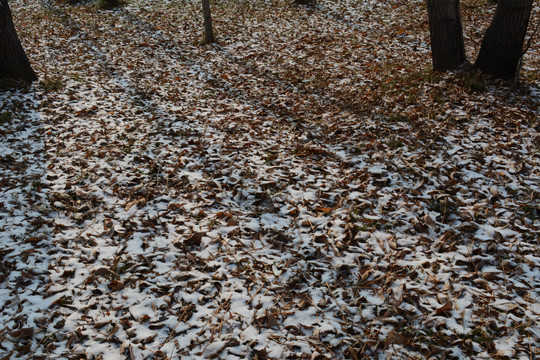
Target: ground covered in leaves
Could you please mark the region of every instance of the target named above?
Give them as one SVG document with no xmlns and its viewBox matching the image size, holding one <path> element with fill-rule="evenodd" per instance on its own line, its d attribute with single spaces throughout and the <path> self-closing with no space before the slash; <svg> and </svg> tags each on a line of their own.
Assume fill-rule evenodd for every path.
<svg viewBox="0 0 540 360">
<path fill-rule="evenodd" d="M 314 6 L 299 6 L 283 0 L 221 0 L 212 2 L 218 45 L 202 45 L 199 1 L 131 0 L 118 10 L 100 11 L 92 2 L 74 6 L 46 0 L 11 0 L 19 35 L 41 80 L 28 89 L 0 92 L 0 359 L 304 359 L 418 358 L 533 359 L 540 354 L 540 201 L 539 48 L 534 43 L 524 60 L 520 84 L 496 82 L 469 71 L 437 74 L 430 71 L 429 30 L 422 0 L 321 0 Z M 495 7 L 488 2 L 463 0 L 463 17 L 468 55 L 473 60 Z M 536 8 L 532 22 L 540 20 Z"/>
</svg>

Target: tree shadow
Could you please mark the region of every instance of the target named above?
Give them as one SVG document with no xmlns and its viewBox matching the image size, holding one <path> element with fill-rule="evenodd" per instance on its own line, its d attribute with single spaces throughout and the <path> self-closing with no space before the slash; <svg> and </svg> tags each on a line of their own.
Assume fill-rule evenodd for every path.
<svg viewBox="0 0 540 360">
<path fill-rule="evenodd" d="M 48 252 L 50 245 L 48 241 L 48 186 L 45 154 L 46 146 L 43 125 L 39 110 L 40 104 L 34 85 L 26 88 L 18 88 L 0 91 L 0 305 L 0 316 L 3 320 L 4 329 L 12 330 L 0 338 L 0 349 L 14 350 L 23 356 L 31 351 L 32 334 L 40 332 L 43 325 L 39 320 L 44 318 L 49 304 L 55 300 L 54 296 L 46 299 L 36 296 L 48 281 L 50 264 Z"/>
</svg>

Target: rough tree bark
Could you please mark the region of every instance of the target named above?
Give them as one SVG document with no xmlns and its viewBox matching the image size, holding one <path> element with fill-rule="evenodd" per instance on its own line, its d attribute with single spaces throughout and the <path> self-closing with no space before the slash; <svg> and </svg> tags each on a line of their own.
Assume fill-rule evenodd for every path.
<svg viewBox="0 0 540 360">
<path fill-rule="evenodd" d="M 434 70 L 451 70 L 463 64 L 466 60 L 464 45 L 462 25 L 460 13 L 460 0 L 426 0 L 429 19 L 433 66 Z"/>
<path fill-rule="evenodd" d="M 518 69 L 518 65 L 523 54 L 523 46 L 525 37 L 534 0 L 499 0 L 494 17 L 483 39 L 481 47 L 475 66 L 485 73 L 504 79 L 510 79 L 515 77 Z"/>
<path fill-rule="evenodd" d="M 202 0 L 202 11 L 203 13 L 204 25 L 205 43 L 209 44 L 210 43 L 214 43 L 215 41 L 213 30 L 211 15 L 210 8 L 209 0 Z"/>
<path fill-rule="evenodd" d="M 0 79 L 10 79 L 22 81 L 29 83 L 38 79 L 30 64 L 18 37 L 13 21 L 10 9 L 7 0 L 0 0 Z"/>
</svg>

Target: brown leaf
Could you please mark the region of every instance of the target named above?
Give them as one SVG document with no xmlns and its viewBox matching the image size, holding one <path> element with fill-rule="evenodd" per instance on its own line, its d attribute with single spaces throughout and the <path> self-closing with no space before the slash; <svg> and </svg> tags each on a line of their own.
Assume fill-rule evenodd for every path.
<svg viewBox="0 0 540 360">
<path fill-rule="evenodd" d="M 131 208 L 137 204 L 137 200 L 133 200 L 135 201 L 127 202 L 124 206 L 125 211 L 129 211 Z"/>
<path fill-rule="evenodd" d="M 21 270 L 21 275 L 23 278 L 30 279 L 34 278 L 34 275 Z"/>
<path fill-rule="evenodd" d="M 63 304 L 64 300 L 64 296 L 63 296 L 58 299 L 54 301 L 50 304 L 49 308 L 53 308 L 54 306 Z"/>
<path fill-rule="evenodd" d="M 169 358 L 167 354 L 160 350 L 157 350 L 154 354 L 155 358 L 160 359 L 167 359 Z"/>
<path fill-rule="evenodd" d="M 264 348 L 260 350 L 255 350 L 255 355 L 253 359 L 256 360 L 267 360 L 268 358 L 268 353 L 265 346 L 265 348 Z"/>
<path fill-rule="evenodd" d="M 110 322 L 112 321 L 103 321 L 101 322 L 97 322 L 93 324 L 94 327 L 98 329 L 100 329 L 112 323 Z"/>
<path fill-rule="evenodd" d="M 110 339 L 113 335 L 117 333 L 120 328 L 120 326 L 117 322 L 112 329 L 110 331 L 108 335 L 108 339 Z"/>
<path fill-rule="evenodd" d="M 124 209 L 127 211 L 129 211 L 133 206 L 144 207 L 146 204 L 146 199 L 145 197 L 141 197 L 138 199 L 136 199 L 130 202 L 128 202 L 124 205 Z"/>
<path fill-rule="evenodd" d="M 469 233 L 473 233 L 477 231 L 479 228 L 479 227 L 476 223 L 472 222 L 464 222 L 459 226 L 459 230 L 465 232 Z"/>
<path fill-rule="evenodd" d="M 153 334 L 155 335 L 148 336 L 147 338 L 141 340 L 141 343 L 144 345 L 151 343 L 156 338 L 157 334 Z"/>
<path fill-rule="evenodd" d="M 124 283 L 120 281 L 114 280 L 113 280 L 108 284 L 108 288 L 113 291 L 118 291 L 123 289 L 124 285 Z"/>
<path fill-rule="evenodd" d="M 118 277 L 118 275 L 116 273 L 109 269 L 105 267 L 101 267 L 103 268 L 96 269 L 92 274 L 93 276 L 98 277 Z"/>
<path fill-rule="evenodd" d="M 34 333 L 34 328 L 24 328 L 19 330 L 13 331 L 10 333 L 11 337 L 19 339 L 28 339 L 32 337 Z"/>
<path fill-rule="evenodd" d="M 301 310 L 304 310 L 310 306 L 310 302 L 309 301 L 304 299 L 305 300 L 301 300 L 298 304 L 298 308 Z"/>
<path fill-rule="evenodd" d="M 495 231 L 493 235 L 493 239 L 497 242 L 503 242 L 505 239 L 503 235 L 499 232 Z"/>
<path fill-rule="evenodd" d="M 42 240 L 44 239 L 41 237 L 31 237 L 26 239 L 25 238 L 25 242 L 33 244 L 37 244 L 38 243 Z"/>
<path fill-rule="evenodd" d="M 221 212 L 221 211 L 217 213 L 216 216 L 219 219 L 230 219 L 234 216 L 232 214 L 225 212 Z"/>
<path fill-rule="evenodd" d="M 358 356 L 357 356 L 356 352 L 352 346 L 349 346 L 348 349 L 348 354 L 351 360 L 358 360 Z"/>
<path fill-rule="evenodd" d="M 88 285 L 94 282 L 95 280 L 96 282 L 96 277 L 92 275 L 89 276 L 89 277 L 85 279 L 84 284 L 84 285 Z"/>
<path fill-rule="evenodd" d="M 436 310 L 435 315 L 438 316 L 439 316 L 453 309 L 453 303 L 449 300 L 447 300 L 447 301 L 443 306 Z"/>
<path fill-rule="evenodd" d="M 429 214 L 425 214 L 423 218 L 425 224 L 429 225 L 430 226 L 435 226 L 436 224 L 434 220 L 433 220 Z"/>
<path fill-rule="evenodd" d="M 484 272 L 483 274 L 482 272 L 482 276 L 485 280 L 489 281 L 500 280 L 501 278 L 498 273 L 494 272 Z"/>
<path fill-rule="evenodd" d="M 30 353 L 31 352 L 32 342 L 29 341 L 23 345 L 17 346 L 16 350 L 17 350 L 19 356 L 26 355 Z"/>
<path fill-rule="evenodd" d="M 183 241 L 183 247 L 193 247 L 200 246 L 204 233 L 199 232 L 197 232 L 193 234 L 187 239 Z"/>
<path fill-rule="evenodd" d="M 406 346 L 410 344 L 410 339 L 400 334 L 395 332 L 391 332 L 388 336 L 385 341 L 385 345 L 388 347 L 389 345 L 396 344 Z"/>
<path fill-rule="evenodd" d="M 262 327 L 267 328 L 279 327 L 279 322 L 277 318 L 274 314 L 265 314 L 256 319 Z"/>
<path fill-rule="evenodd" d="M 168 206 L 168 210 L 179 211 L 177 210 L 182 210 L 183 208 L 184 203 L 170 203 Z"/>
<path fill-rule="evenodd" d="M 206 217 L 208 215 L 201 209 L 195 216 L 197 219 L 201 219 Z"/>
<path fill-rule="evenodd" d="M 54 324 L 53 328 L 54 327 L 56 329 L 63 329 L 65 325 L 65 321 L 66 320 L 62 319 L 58 321 Z"/>
</svg>

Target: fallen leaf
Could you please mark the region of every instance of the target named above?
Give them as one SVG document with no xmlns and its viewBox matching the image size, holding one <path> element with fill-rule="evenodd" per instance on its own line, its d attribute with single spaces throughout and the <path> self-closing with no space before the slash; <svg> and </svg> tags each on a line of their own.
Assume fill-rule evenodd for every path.
<svg viewBox="0 0 540 360">
<path fill-rule="evenodd" d="M 124 287 L 124 283 L 120 281 L 114 280 L 113 280 L 108 284 L 108 288 L 111 290 L 116 291 L 122 290 Z"/>
<path fill-rule="evenodd" d="M 10 333 L 11 337 L 19 339 L 28 339 L 32 337 L 34 333 L 34 328 L 24 328 L 19 330 L 13 331 Z"/>
<path fill-rule="evenodd" d="M 435 315 L 438 316 L 439 316 L 453 309 L 453 304 L 450 300 L 446 300 L 448 301 L 442 306 L 438 309 L 436 310 Z"/>
<path fill-rule="evenodd" d="M 93 271 L 92 275 L 96 277 L 118 277 L 118 275 L 116 273 L 109 269 L 105 267 L 100 267 L 102 268 L 97 269 L 94 271 Z"/>
<path fill-rule="evenodd" d="M 387 337 L 385 341 L 386 348 L 387 347 L 388 347 L 395 344 L 399 345 L 406 346 L 410 344 L 410 339 L 400 334 L 395 332 L 391 332 Z"/>
<path fill-rule="evenodd" d="M 193 247 L 200 246 L 204 233 L 197 232 L 193 234 L 183 242 L 183 247 Z"/>
</svg>

